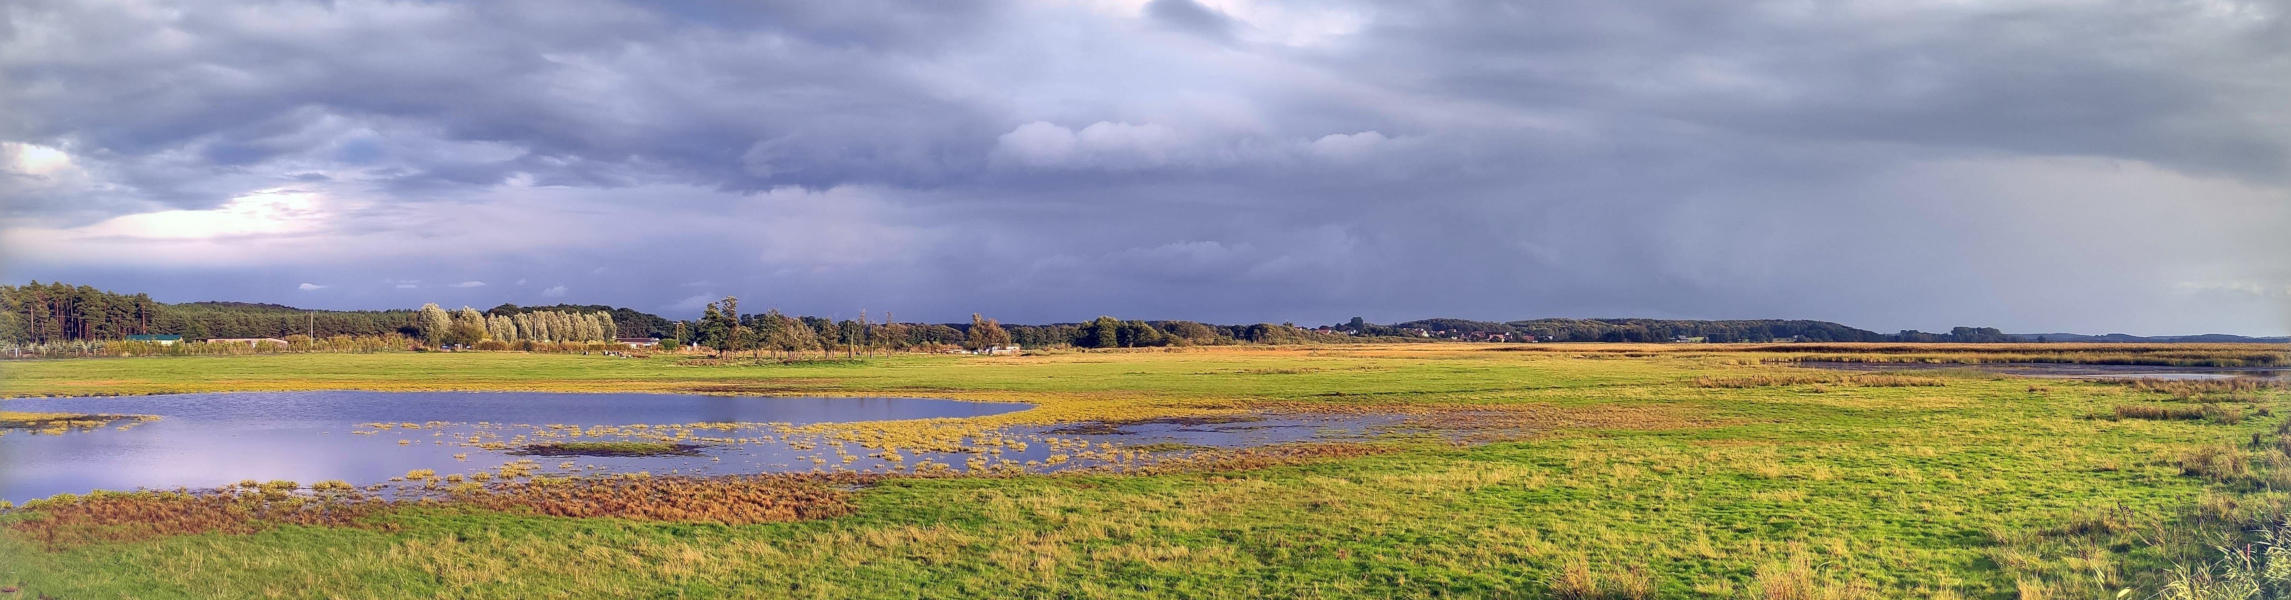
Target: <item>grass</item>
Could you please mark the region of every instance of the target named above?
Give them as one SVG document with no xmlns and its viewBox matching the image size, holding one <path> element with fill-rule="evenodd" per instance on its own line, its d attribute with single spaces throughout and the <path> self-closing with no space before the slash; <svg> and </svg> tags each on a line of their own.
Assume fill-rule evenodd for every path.
<svg viewBox="0 0 2291 600">
<path fill-rule="evenodd" d="M 2174 393 L 2111 383 L 2021 380 L 1980 374 L 1928 373 L 1887 383 L 1769 363 L 1770 352 L 1741 349 L 1550 345 L 1556 350 L 1490 351 L 1508 346 L 1421 344 L 1074 353 L 1017 357 L 898 356 L 848 364 L 680 365 L 677 356 L 631 359 L 500 353 L 178 357 L 0 363 L 0 396 L 310 389 L 615 391 L 924 396 L 1035 403 L 1037 409 L 971 420 L 850 423 L 837 434 L 909 444 L 1005 425 L 1234 417 L 1259 411 L 1402 412 L 1410 433 L 1373 443 L 1278 451 L 1196 453 L 1134 473 L 887 478 L 834 488 L 838 509 L 793 519 L 723 522 L 694 517 L 537 511 L 528 504 L 403 504 L 356 516 L 352 525 L 289 522 L 51 547 L 19 527 L 63 514 L 38 507 L 0 515 L 0 582 L 56 597 L 228 597 L 1093 596 L 1968 598 L 2154 596 L 2174 582 L 2173 567 L 2212 562 L 2207 545 L 2280 507 L 2267 490 L 2285 461 L 2275 420 L 2096 418 L 2124 406 L 2182 406 Z M 2215 391 L 2248 415 L 2285 408 L 2282 388 Z M 609 496 L 677 500 L 691 491 L 630 489 Z"/>
</svg>

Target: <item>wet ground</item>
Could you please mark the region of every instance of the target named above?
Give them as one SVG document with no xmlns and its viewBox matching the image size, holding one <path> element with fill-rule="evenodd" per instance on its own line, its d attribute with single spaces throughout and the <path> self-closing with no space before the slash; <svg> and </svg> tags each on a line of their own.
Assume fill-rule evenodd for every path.
<svg viewBox="0 0 2291 600">
<path fill-rule="evenodd" d="M 1207 449 L 1360 438 L 1400 422 L 1400 417 L 1377 415 L 1260 415 L 1013 427 L 965 435 L 955 447 L 908 448 L 894 439 L 804 428 L 821 423 L 984 416 L 1023 410 L 1030 405 L 907 398 L 732 397 L 696 395 L 326 391 L 322 392 L 201 394 L 104 398 L 9 399 L 0 402 L 0 410 L 155 415 L 159 420 L 50 435 L 18 430 L 0 436 L 0 499 L 14 502 L 93 490 L 212 488 L 247 480 L 342 481 L 361 486 L 410 486 L 550 475 L 633 473 L 701 475 L 800 472 L 912 472 L 1004 469 L 1040 472 L 1131 464 Z M 529 456 L 536 443 L 662 441 L 687 446 L 685 452 L 653 456 Z"/>
</svg>

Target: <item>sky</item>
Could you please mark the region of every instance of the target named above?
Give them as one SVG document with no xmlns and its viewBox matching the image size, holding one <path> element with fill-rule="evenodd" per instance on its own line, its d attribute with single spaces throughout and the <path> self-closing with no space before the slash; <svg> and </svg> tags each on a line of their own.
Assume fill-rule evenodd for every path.
<svg viewBox="0 0 2291 600">
<path fill-rule="evenodd" d="M 2291 334 L 2291 6 L 2283 2 L 2042 0 L 1403 2 L 1201 0 L 714 2 L 543 0 L 497 2 L 14 0 L 0 4 L 0 279 L 77 282 L 173 302 L 224 299 L 337 309 L 549 303 L 615 304 L 687 319 L 716 297 L 803 314 L 955 322 L 976 311 L 1009 322 L 1080 321 L 1100 315 L 1236 323 L 1595 317 L 1826 319 L 1880 331 L 1990 325 L 2017 332 Z"/>
</svg>

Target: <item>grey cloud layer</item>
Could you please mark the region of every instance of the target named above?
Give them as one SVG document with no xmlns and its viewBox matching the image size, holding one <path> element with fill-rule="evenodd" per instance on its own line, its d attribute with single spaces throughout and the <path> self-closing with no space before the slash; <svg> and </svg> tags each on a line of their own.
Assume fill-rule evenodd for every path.
<svg viewBox="0 0 2291 600">
<path fill-rule="evenodd" d="M 2291 330 L 2291 109 L 2291 26 L 2275 3 L 1554 3 L 946 2 L 942 3 L 294 2 L 230 4 L 32 1 L 0 7 L 0 199 L 11 276 L 78 279 L 180 299 L 231 297 L 313 304 L 533 301 L 556 297 L 664 309 L 696 295 L 734 293 L 797 311 L 827 313 L 867 307 L 948 320 L 981 309 L 1024 321 L 1083 319 L 1097 314 L 1238 321 L 1625 315 L 1831 318 L 1875 328 L 1993 324 L 2015 329 Z M 195 240 L 156 241 L 137 213 L 265 215 L 243 196 L 281 188 L 307 193 L 323 215 L 260 220 L 237 249 Z M 54 150 L 70 163 L 36 169 L 15 156 Z"/>
</svg>

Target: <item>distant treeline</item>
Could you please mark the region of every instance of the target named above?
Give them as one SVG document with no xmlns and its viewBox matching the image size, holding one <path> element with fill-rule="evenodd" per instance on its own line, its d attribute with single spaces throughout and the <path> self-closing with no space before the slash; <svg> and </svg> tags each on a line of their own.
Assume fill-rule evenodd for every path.
<svg viewBox="0 0 2291 600">
<path fill-rule="evenodd" d="M 1247 343 L 1262 344 L 1290 344 L 1359 341 L 1350 336 L 1332 331 L 1321 331 L 1288 324 L 1215 325 L 1183 320 L 1119 320 L 1105 315 L 1092 321 L 1083 323 L 1036 325 L 1006 325 L 1016 342 L 1035 347 L 1069 345 L 1082 348 L 1151 347 Z"/>
<path fill-rule="evenodd" d="M 410 335 L 415 312 L 408 310 L 380 311 L 310 311 L 277 305 L 229 302 L 157 303 L 144 294 L 127 295 L 98 290 L 91 286 L 33 282 L 24 286 L 0 286 L 0 341 L 35 344 L 82 340 L 119 340 L 135 334 L 176 334 L 192 339 L 223 338 L 278 338 L 298 334 L 320 337 L 349 336 Z"/>
<path fill-rule="evenodd" d="M 1269 344 L 1359 341 L 1355 336 L 1287 324 L 1213 325 L 1188 321 L 1124 321 L 1105 316 L 1091 322 L 1038 325 L 993 325 L 998 333 L 974 332 L 991 318 L 965 323 L 879 323 L 766 313 L 737 313 L 737 301 L 714 304 L 698 320 L 674 320 L 627 308 L 593 305 L 520 306 L 506 303 L 481 312 L 468 309 L 350 311 L 310 310 L 274 304 L 231 302 L 158 303 L 145 294 L 125 295 L 81 285 L 33 282 L 24 286 L 0 286 L 0 341 L 21 345 L 119 341 L 136 334 L 173 334 L 192 341 L 214 338 L 273 338 L 400 337 L 429 344 L 474 346 L 481 342 L 600 341 L 615 337 L 658 337 L 675 345 L 802 350 L 870 348 L 903 349 L 980 346 L 983 340 L 1029 347 L 1073 346 L 1090 348 L 1257 343 Z M 731 339 L 734 322 L 754 339 Z M 722 308 L 731 308 L 738 317 L 727 319 Z"/>
<path fill-rule="evenodd" d="M 340 311 L 303 309 L 273 304 L 226 302 L 158 303 L 145 294 L 125 295 L 84 286 L 33 282 L 23 286 L 0 285 L 0 342 L 22 345 L 118 340 L 137 334 L 175 334 L 191 340 L 218 338 L 271 338 L 398 337 L 466 345 L 481 341 L 605 341 L 615 337 L 657 337 L 675 344 L 755 350 L 767 347 L 899 349 L 982 345 L 977 328 L 992 323 L 988 338 L 1031 348 L 1069 346 L 1084 348 L 1147 347 L 1230 344 L 1287 344 L 1410 339 L 1565 342 L 1884 342 L 2283 342 L 2287 339 L 2214 335 L 2146 338 L 2126 335 L 2006 334 L 1995 328 L 1957 327 L 1943 334 L 1908 330 L 1886 335 L 1826 321 L 1775 320 L 1545 319 L 1499 322 L 1439 318 L 1378 325 L 1359 318 L 1334 326 L 1302 327 L 1291 324 L 1216 325 L 1190 321 L 1098 319 L 1081 323 L 1008 325 L 981 318 L 969 323 L 890 323 L 737 311 L 737 300 L 713 304 L 695 320 L 676 320 L 627 308 L 598 305 L 519 306 L 506 303 L 480 313 L 473 310 L 453 311 L 442 324 L 416 310 Z M 733 339 L 735 329 L 766 338 Z"/>
<path fill-rule="evenodd" d="M 1289 324 L 1218 326 L 1189 321 L 1124 321 L 1105 316 L 1086 323 L 1035 325 L 1006 325 L 976 314 L 970 323 L 931 324 L 869 321 L 863 310 L 859 318 L 839 321 L 820 317 L 785 315 L 774 309 L 759 314 L 740 312 L 738 299 L 729 297 L 705 307 L 699 321 L 670 321 L 670 334 L 663 339 L 666 347 L 695 346 L 721 351 L 790 354 L 809 352 L 856 354 L 881 350 L 908 350 L 961 347 L 976 350 L 1015 344 L 1027 348 L 1057 347 L 1118 348 L 1207 345 L 1246 343 L 1273 344 L 1358 341 L 1355 337 L 1331 331 L 1316 331 Z"/>
</svg>

